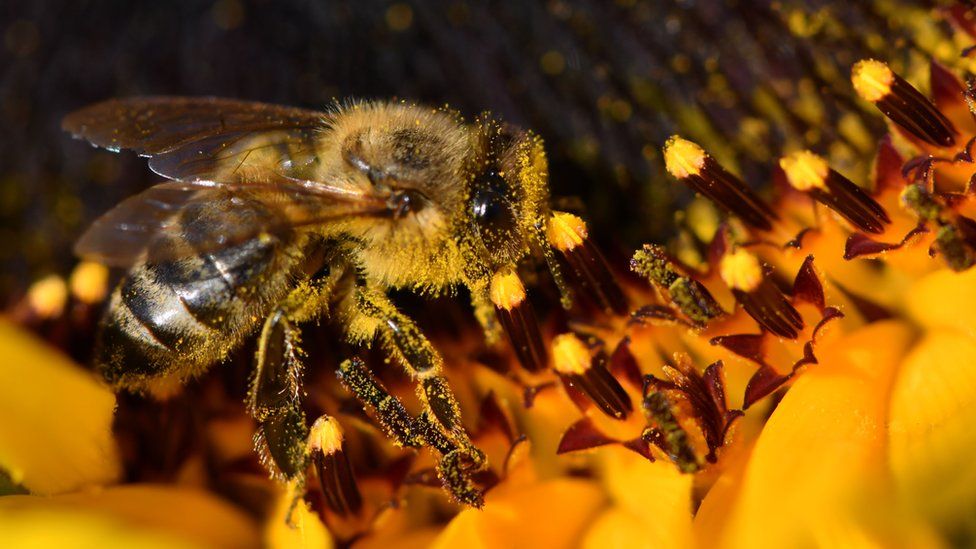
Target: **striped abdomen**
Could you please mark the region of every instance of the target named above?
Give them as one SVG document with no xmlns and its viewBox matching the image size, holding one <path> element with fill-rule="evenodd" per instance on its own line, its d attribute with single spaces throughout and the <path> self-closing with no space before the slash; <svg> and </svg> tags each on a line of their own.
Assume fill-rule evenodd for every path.
<svg viewBox="0 0 976 549">
<path fill-rule="evenodd" d="M 293 238 L 264 234 L 236 245 L 179 259 L 137 266 L 130 271 L 115 290 L 103 319 L 96 348 L 96 366 L 112 385 L 140 388 L 157 378 L 173 375 L 182 378 L 198 374 L 219 360 L 257 328 L 271 310 L 288 292 L 301 265 L 300 245 Z M 214 217 L 228 214 L 220 208 L 207 207 L 182 213 L 181 221 L 184 235 L 207 240 L 206 230 L 218 230 L 224 219 L 215 222 Z"/>
</svg>

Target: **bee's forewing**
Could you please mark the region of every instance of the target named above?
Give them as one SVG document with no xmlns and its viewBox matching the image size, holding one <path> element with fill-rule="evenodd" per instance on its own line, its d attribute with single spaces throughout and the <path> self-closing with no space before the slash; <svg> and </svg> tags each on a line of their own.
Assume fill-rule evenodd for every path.
<svg viewBox="0 0 976 549">
<path fill-rule="evenodd" d="M 112 150 L 130 149 L 148 157 L 151 169 L 175 182 L 160 184 L 126 200 L 97 220 L 75 245 L 77 255 L 115 266 L 127 267 L 137 263 L 164 261 L 229 247 L 265 233 L 279 235 L 296 227 L 321 224 L 348 216 L 378 214 L 387 210 L 384 201 L 370 193 L 371 189 L 339 186 L 312 180 L 317 159 L 315 140 L 327 121 L 326 113 L 268 104 L 216 98 L 140 97 L 110 100 L 77 111 L 64 118 L 63 127 L 78 137 Z M 207 223 L 195 223 L 195 209 L 208 208 Z M 214 211 L 226 211 L 226 215 L 214 215 Z"/>
<path fill-rule="evenodd" d="M 164 153 L 185 145 L 190 142 L 221 135 L 236 134 L 243 132 L 260 133 L 286 129 L 317 128 L 322 126 L 328 116 L 323 112 L 262 103 L 210 97 L 134 97 L 109 100 L 86 107 L 67 115 L 62 122 L 63 129 L 98 146 L 112 150 L 129 149 L 148 156 Z"/>
<path fill-rule="evenodd" d="M 384 200 L 368 195 L 351 193 L 346 190 L 316 183 L 276 181 L 224 185 L 201 182 L 196 183 L 170 182 L 159 184 L 122 202 L 94 222 L 75 245 L 75 253 L 84 258 L 119 267 L 128 267 L 140 263 L 157 263 L 211 252 L 235 246 L 264 234 L 282 236 L 297 228 L 325 224 L 358 215 L 380 215 L 388 211 Z"/>
</svg>

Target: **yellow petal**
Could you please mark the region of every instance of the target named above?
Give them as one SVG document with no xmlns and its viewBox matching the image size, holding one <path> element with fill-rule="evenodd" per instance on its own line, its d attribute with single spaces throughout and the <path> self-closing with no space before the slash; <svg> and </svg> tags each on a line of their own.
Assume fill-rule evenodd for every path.
<svg viewBox="0 0 976 549">
<path fill-rule="evenodd" d="M 332 537 L 316 513 L 312 511 L 307 503 L 302 499 L 295 500 L 295 487 L 291 488 L 280 496 L 273 513 L 265 528 L 265 546 L 274 549 L 329 549 L 333 547 Z"/>
<path fill-rule="evenodd" d="M 906 294 L 909 312 L 918 322 L 926 327 L 956 330 L 976 338 L 976 268 L 959 273 L 946 269 L 941 269 L 922 278 L 909 289 Z"/>
<path fill-rule="evenodd" d="M 36 494 L 50 494 L 71 491 L 84 486 L 109 483 L 118 477 L 120 466 L 111 430 L 115 399 L 113 393 L 69 359 L 0 316 L 0 349 L 4 357 L 0 362 L 0 469 L 7 471 L 13 480 Z"/>
<path fill-rule="evenodd" d="M 976 415 L 976 341 L 958 333 L 948 332 L 934 332 L 924 338 L 904 360 L 893 389 L 890 410 L 890 465 L 902 498 L 914 508 L 944 524 L 948 528 L 968 528 L 970 534 L 976 533 L 976 518 L 972 515 L 976 506 Z"/>
<path fill-rule="evenodd" d="M 650 549 L 658 547 L 678 547 L 673 545 L 663 544 L 649 535 L 646 530 L 647 524 L 639 518 L 624 509 L 614 507 L 602 513 L 597 519 L 587 533 L 582 544 L 583 549 L 631 548 L 636 549 L 641 548 Z"/>
<path fill-rule="evenodd" d="M 0 538 L 5 546 L 24 547 L 257 547 L 259 539 L 257 528 L 243 512 L 203 491 L 160 485 L 131 485 L 84 493 L 47 497 L 35 496 L 7 496 L 0 499 Z"/>
<path fill-rule="evenodd" d="M 649 541 L 656 547 L 685 547 L 691 544 L 691 523 L 692 515 L 691 496 L 693 476 L 680 473 L 672 463 L 660 461 L 651 463 L 634 452 L 618 446 L 613 446 L 598 449 L 601 471 L 614 503 L 640 522 L 643 532 L 641 539 Z"/>
<path fill-rule="evenodd" d="M 550 481 L 508 488 L 503 484 L 489 494 L 483 510 L 466 509 L 453 519 L 432 546 L 439 549 L 459 547 L 469 548 L 520 547 L 576 547 L 586 529 L 605 502 L 605 497 L 594 483 L 576 479 L 562 478 Z"/>
<path fill-rule="evenodd" d="M 872 325 L 838 343 L 816 364 L 801 376 L 777 407 L 755 445 L 737 498 L 731 498 L 725 541 L 726 546 L 751 547 L 791 547 L 823 544 L 831 539 L 853 544 L 870 538 L 860 526 L 852 523 L 854 502 L 865 492 L 881 483 L 884 477 L 885 429 L 888 390 L 899 359 L 912 338 L 911 330 L 903 324 L 888 322 Z"/>
</svg>

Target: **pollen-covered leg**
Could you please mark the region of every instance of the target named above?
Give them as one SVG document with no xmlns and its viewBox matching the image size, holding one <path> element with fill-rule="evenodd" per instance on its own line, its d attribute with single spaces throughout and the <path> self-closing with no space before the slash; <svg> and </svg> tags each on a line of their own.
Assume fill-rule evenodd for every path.
<svg viewBox="0 0 976 549">
<path fill-rule="evenodd" d="M 304 473 L 305 465 L 305 447 L 308 434 L 305 418 L 300 406 L 300 388 L 301 368 L 298 331 L 294 329 L 283 310 L 278 308 L 266 320 L 259 340 L 255 369 L 248 396 L 248 411 L 260 424 L 255 436 L 255 445 L 265 464 L 275 476 L 290 480 Z"/>
<path fill-rule="evenodd" d="M 470 481 L 470 474 L 482 470 L 486 464 L 484 454 L 465 439 L 461 445 L 443 433 L 439 424 L 434 422 L 426 411 L 414 419 L 398 399 L 387 392 L 373 377 L 361 359 L 356 358 L 342 362 L 337 375 L 342 383 L 353 392 L 362 403 L 374 410 L 380 423 L 398 445 L 417 448 L 428 445 L 442 455 L 438 468 L 438 473 L 446 489 L 460 502 L 478 507 L 483 504 L 482 494 Z"/>
<path fill-rule="evenodd" d="M 459 406 L 455 397 L 442 373 L 443 359 L 417 326 L 411 319 L 399 312 L 386 295 L 380 292 L 361 288 L 357 293 L 357 303 L 360 313 L 377 321 L 376 327 L 388 352 L 401 361 L 408 371 L 419 383 L 418 394 L 432 414 L 451 437 L 463 444 L 470 445 L 469 438 L 462 425 Z"/>
</svg>

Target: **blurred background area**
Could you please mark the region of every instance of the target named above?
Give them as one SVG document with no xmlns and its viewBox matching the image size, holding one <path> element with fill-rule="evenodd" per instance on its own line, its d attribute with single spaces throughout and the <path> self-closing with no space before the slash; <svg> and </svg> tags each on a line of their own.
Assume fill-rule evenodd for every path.
<svg viewBox="0 0 976 549">
<path fill-rule="evenodd" d="M 139 157 L 96 150 L 60 132 L 60 119 L 70 111 L 109 97 L 145 94 L 215 95 L 318 108 L 346 98 L 401 98 L 456 108 L 469 118 L 485 110 L 543 135 L 550 155 L 552 192 L 562 207 L 582 210 L 605 245 L 625 251 L 651 239 L 664 239 L 675 224 L 675 208 L 690 196 L 665 175 L 659 152 L 664 140 L 676 131 L 698 141 L 757 188 L 766 185 L 775 159 L 786 149 L 806 146 L 829 156 L 841 171 L 861 181 L 884 122 L 854 99 L 847 75 L 851 64 L 863 57 L 885 58 L 898 70 L 912 71 L 926 55 L 960 66 L 959 49 L 947 24 L 918 15 L 942 8 L 926 0 L 827 1 L 823 0 L 546 0 L 535 1 L 415 0 L 399 1 L 257 0 L 155 1 L 15 0 L 0 8 L 0 298 L 9 302 L 39 275 L 71 269 L 71 245 L 88 223 L 123 198 L 158 181 Z"/>
</svg>

